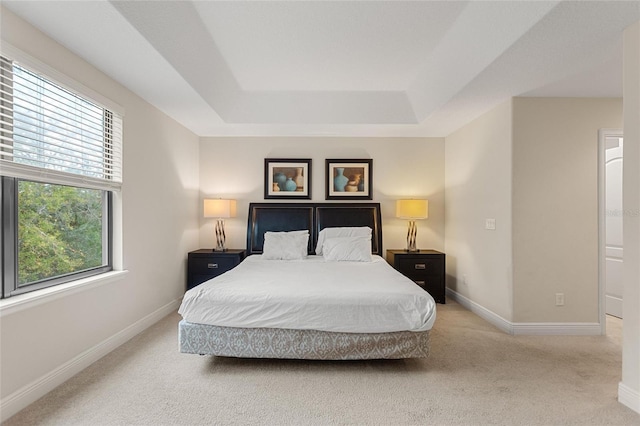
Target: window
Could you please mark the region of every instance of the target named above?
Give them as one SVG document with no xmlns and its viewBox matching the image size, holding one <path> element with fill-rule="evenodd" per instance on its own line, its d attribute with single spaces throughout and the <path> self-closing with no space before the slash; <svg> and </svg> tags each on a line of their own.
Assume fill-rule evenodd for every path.
<svg viewBox="0 0 640 426">
<path fill-rule="evenodd" d="M 48 78 L 5 57 L 0 57 L 0 207 L 2 226 L 0 252 L 2 260 L 2 298 L 8 297 L 112 270 L 112 239 L 113 193 L 121 189 L 121 150 L 122 118 L 119 114 L 67 89 Z"/>
</svg>

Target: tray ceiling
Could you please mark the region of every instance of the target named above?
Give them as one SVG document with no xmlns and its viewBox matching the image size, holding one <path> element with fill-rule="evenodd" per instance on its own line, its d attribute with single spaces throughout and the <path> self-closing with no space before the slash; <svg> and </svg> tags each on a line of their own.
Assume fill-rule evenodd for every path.
<svg viewBox="0 0 640 426">
<path fill-rule="evenodd" d="M 621 41 L 623 28 L 640 19 L 640 2 L 515 1 L 511 2 L 445 1 L 315 1 L 240 1 L 2 1 L 3 5 L 200 136 L 245 135 L 445 136 L 511 96 L 555 96 L 620 97 L 622 93 Z"/>
</svg>

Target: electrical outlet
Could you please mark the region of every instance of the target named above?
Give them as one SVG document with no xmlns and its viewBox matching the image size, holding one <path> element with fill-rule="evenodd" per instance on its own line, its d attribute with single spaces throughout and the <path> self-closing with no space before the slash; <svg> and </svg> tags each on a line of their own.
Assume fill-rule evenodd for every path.
<svg viewBox="0 0 640 426">
<path fill-rule="evenodd" d="M 468 286 L 468 279 L 466 274 L 463 274 L 463 285 Z"/>
<path fill-rule="evenodd" d="M 490 230 L 495 230 L 496 228 L 496 219 L 490 218 L 485 220 L 485 229 Z"/>
<path fill-rule="evenodd" d="M 556 306 L 564 306 L 565 302 L 564 293 L 556 293 L 555 298 L 556 296 Z"/>
</svg>

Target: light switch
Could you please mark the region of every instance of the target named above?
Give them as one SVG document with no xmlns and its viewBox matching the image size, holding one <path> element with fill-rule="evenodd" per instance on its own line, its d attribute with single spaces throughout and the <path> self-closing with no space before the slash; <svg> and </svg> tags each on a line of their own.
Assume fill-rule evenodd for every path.
<svg viewBox="0 0 640 426">
<path fill-rule="evenodd" d="M 485 222 L 485 229 L 490 230 L 495 230 L 496 228 L 496 220 L 491 218 L 492 219 L 486 219 Z"/>
</svg>

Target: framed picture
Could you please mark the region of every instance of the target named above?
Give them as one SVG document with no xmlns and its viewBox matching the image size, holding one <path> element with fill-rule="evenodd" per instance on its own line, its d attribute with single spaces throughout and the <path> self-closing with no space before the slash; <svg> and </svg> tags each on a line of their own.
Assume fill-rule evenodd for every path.
<svg viewBox="0 0 640 426">
<path fill-rule="evenodd" d="M 264 199 L 286 199 L 290 198 L 301 199 L 311 199 L 311 159 L 274 159 L 266 158 L 264 166 L 265 173 L 264 188 Z"/>
<path fill-rule="evenodd" d="M 338 199 L 353 200 L 362 199 L 371 200 L 373 191 L 372 186 L 372 159 L 326 159 L 326 200 L 340 200 Z"/>
</svg>

